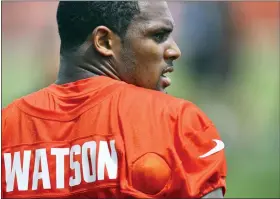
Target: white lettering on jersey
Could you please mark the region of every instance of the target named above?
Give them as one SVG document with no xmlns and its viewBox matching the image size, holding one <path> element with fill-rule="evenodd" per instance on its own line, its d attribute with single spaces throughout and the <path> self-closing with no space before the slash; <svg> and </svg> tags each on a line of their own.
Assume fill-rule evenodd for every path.
<svg viewBox="0 0 280 199">
<path fill-rule="evenodd" d="M 59 188 L 64 188 L 64 170 L 65 166 L 64 165 L 65 159 L 65 155 L 69 155 L 69 148 L 51 148 L 51 155 L 55 155 L 56 157 L 56 187 Z"/>
<path fill-rule="evenodd" d="M 83 144 L 82 149 L 82 158 L 83 176 L 84 180 L 88 183 L 97 181 L 96 180 L 96 171 L 95 173 L 96 167 L 96 143 L 95 141 L 91 141 Z M 93 168 L 90 168 L 89 160 L 88 159 L 92 160 L 91 161 L 91 167 Z M 88 153 L 88 149 L 89 151 L 89 156 Z M 92 171 L 92 175 L 90 174 Z"/>
<path fill-rule="evenodd" d="M 102 141 L 98 142 L 94 141 L 88 141 L 81 145 L 76 144 L 68 148 L 51 148 L 47 150 L 46 148 L 36 149 L 34 153 L 30 150 L 26 150 L 22 153 L 18 152 L 14 152 L 13 157 L 11 153 L 4 153 L 4 160 L 6 180 L 6 192 L 10 192 L 15 191 L 15 183 L 17 183 L 18 191 L 22 191 L 44 189 L 51 189 L 51 183 L 50 179 L 54 179 L 56 181 L 56 185 L 52 188 L 60 189 L 67 188 L 79 185 L 82 183 L 82 176 L 85 183 L 92 183 L 98 180 L 104 180 L 107 175 L 109 180 L 116 179 L 118 175 L 118 158 L 114 140 L 108 141 Z M 68 160 L 67 155 L 69 155 L 69 169 L 66 160 Z M 55 165 L 55 170 L 53 167 L 49 168 L 49 165 Z M 32 178 L 31 184 L 30 182 L 30 178 Z M 69 179 L 69 182 L 65 181 Z M 37 184 L 43 184 L 41 186 Z"/>
<path fill-rule="evenodd" d="M 50 178 L 49 173 L 48 162 L 46 153 L 46 149 L 37 149 L 35 152 L 35 158 L 34 169 L 32 185 L 32 190 L 37 190 L 38 186 L 38 180 L 41 179 L 42 179 L 43 187 L 45 189 L 49 189 L 51 188 L 50 183 Z M 39 166 L 41 166 L 41 172 L 38 171 L 40 170 Z"/>
<path fill-rule="evenodd" d="M 70 151 L 70 167 L 73 171 L 73 168 L 75 173 L 74 178 L 72 175 L 69 179 L 69 186 L 75 186 L 80 184 L 81 182 L 81 176 L 80 163 L 77 161 L 73 161 L 74 157 L 74 155 L 78 155 L 81 154 L 81 149 L 80 145 L 76 145 L 72 146 L 72 147 Z"/>
<path fill-rule="evenodd" d="M 16 152 L 14 153 L 13 164 L 12 162 L 11 153 L 4 153 L 4 158 L 6 174 L 6 185 L 7 183 L 6 190 L 8 192 L 10 192 L 14 190 L 14 186 L 15 176 L 16 174 L 18 189 L 21 191 L 28 190 L 29 171 L 30 163 L 31 152 L 29 149 L 28 151 L 24 151 L 23 160 L 23 166 L 22 168 L 21 163 L 20 152 Z"/>
<path fill-rule="evenodd" d="M 106 141 L 100 141 L 99 152 L 98 157 L 98 180 L 104 180 L 105 166 L 106 166 L 108 174 L 109 179 L 115 179 L 117 178 L 118 164 L 118 160 L 116 151 L 115 146 L 115 140 L 111 140 L 110 142 L 111 152 L 111 156 L 108 147 L 108 145 Z"/>
</svg>

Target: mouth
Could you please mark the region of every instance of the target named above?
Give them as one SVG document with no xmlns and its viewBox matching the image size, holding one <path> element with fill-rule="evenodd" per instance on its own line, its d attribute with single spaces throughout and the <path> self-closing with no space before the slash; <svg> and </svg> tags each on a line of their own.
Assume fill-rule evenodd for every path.
<svg viewBox="0 0 280 199">
<path fill-rule="evenodd" d="M 165 88 L 171 85 L 171 79 L 165 75 L 172 72 L 173 72 L 174 69 L 171 67 L 166 67 L 168 68 L 164 69 L 160 77 L 161 79 L 161 85 L 164 89 Z"/>
</svg>

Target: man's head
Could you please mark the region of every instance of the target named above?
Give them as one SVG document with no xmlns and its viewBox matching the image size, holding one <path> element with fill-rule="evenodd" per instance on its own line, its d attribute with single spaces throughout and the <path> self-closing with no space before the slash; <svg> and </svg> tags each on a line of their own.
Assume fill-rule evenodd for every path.
<svg viewBox="0 0 280 199">
<path fill-rule="evenodd" d="M 85 2 L 80 2 L 60 2 L 58 9 L 57 16 L 58 27 L 61 40 L 61 53 L 74 51 L 87 42 L 89 48 L 93 49 L 103 61 L 106 60 L 114 70 L 119 78 L 124 81 L 142 87 L 162 91 L 170 84 L 170 80 L 162 75 L 165 73 L 173 71 L 172 62 L 180 56 L 180 51 L 170 34 L 173 29 L 174 23 L 166 3 L 161 1 L 159 2 L 139 2 L 135 1 L 131 2 L 127 1 L 123 2 L 117 1 L 105 1 L 99 2 L 95 1 Z M 95 55 L 91 59 L 98 59 Z"/>
</svg>

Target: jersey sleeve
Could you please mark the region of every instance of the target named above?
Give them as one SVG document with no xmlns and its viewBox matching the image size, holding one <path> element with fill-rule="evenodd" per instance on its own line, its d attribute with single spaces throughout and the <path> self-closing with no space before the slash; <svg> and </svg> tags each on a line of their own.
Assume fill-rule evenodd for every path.
<svg viewBox="0 0 280 199">
<path fill-rule="evenodd" d="M 210 120 L 198 107 L 191 103 L 183 102 L 178 114 L 176 124 L 174 136 L 174 146 L 175 150 L 174 161 L 176 165 L 173 171 L 171 187 L 170 188 L 173 192 L 172 196 L 188 198 L 200 198 L 218 188 L 222 188 L 224 195 L 226 190 L 226 184 L 225 180 L 226 174 L 226 162 L 224 150 L 224 145 L 214 125 Z"/>
</svg>

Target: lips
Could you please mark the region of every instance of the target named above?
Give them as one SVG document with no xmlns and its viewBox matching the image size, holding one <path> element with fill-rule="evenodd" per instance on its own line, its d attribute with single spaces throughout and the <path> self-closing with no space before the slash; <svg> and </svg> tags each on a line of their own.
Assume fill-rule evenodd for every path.
<svg viewBox="0 0 280 199">
<path fill-rule="evenodd" d="M 168 67 L 164 70 L 163 71 L 161 77 L 162 86 L 165 88 L 171 85 L 171 80 L 170 78 L 165 76 L 165 74 L 173 72 L 174 69 L 172 67 Z"/>
<path fill-rule="evenodd" d="M 173 67 L 168 66 L 167 68 L 163 70 L 163 74 L 168 73 L 174 72 L 172 71 L 174 70 Z"/>
<path fill-rule="evenodd" d="M 171 79 L 170 78 L 163 75 L 161 76 L 162 86 L 165 88 L 171 85 Z"/>
</svg>

